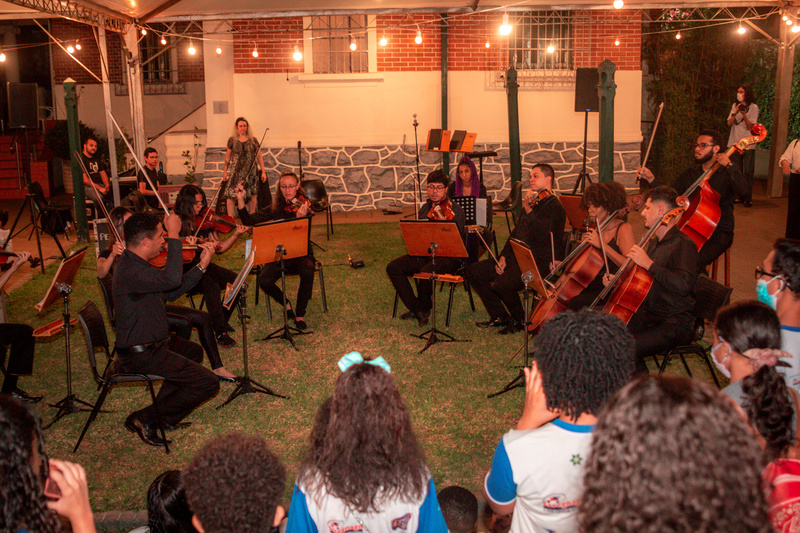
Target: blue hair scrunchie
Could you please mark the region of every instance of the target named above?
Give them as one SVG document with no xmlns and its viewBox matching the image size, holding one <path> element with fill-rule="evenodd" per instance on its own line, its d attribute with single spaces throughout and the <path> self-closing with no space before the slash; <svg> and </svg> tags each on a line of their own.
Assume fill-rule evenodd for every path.
<svg viewBox="0 0 800 533">
<path fill-rule="evenodd" d="M 381 368 L 388 373 L 391 373 L 390 366 L 382 356 L 379 356 L 372 360 L 365 361 L 359 352 L 354 351 L 345 355 L 338 361 L 338 365 L 341 371 L 345 372 L 350 366 L 364 362 Z"/>
</svg>

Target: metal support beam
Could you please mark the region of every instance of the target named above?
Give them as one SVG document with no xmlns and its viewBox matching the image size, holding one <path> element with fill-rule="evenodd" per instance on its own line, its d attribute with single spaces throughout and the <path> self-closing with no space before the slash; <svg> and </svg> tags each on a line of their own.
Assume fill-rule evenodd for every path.
<svg viewBox="0 0 800 533">
<path fill-rule="evenodd" d="M 165 0 L 163 3 L 156 7 L 148 13 L 141 17 L 138 21 L 140 23 L 144 23 L 148 21 L 170 7 L 180 2 L 182 0 Z"/>
<path fill-rule="evenodd" d="M 70 155 L 73 185 L 73 195 L 76 229 L 78 241 L 84 242 L 88 241 L 88 236 L 85 195 L 83 180 L 83 173 L 75 156 Z M 68 77 L 63 84 L 65 93 L 64 98 L 66 110 L 70 154 L 80 151 L 80 139 L 77 103 L 76 82 Z"/>
<path fill-rule="evenodd" d="M 616 67 L 614 63 L 606 59 L 598 66 L 599 76 L 599 82 L 598 93 L 600 106 L 599 121 L 599 132 L 600 136 L 599 147 L 599 182 L 613 181 L 614 173 L 614 102 L 616 91 L 616 86 L 614 78 Z"/>
<path fill-rule="evenodd" d="M 508 116 L 509 138 L 509 155 L 510 177 L 511 184 L 521 181 L 522 172 L 521 161 L 520 135 L 519 130 L 519 117 L 518 94 L 517 72 L 512 63 L 506 74 L 506 83 Z M 515 208 L 514 214 L 515 218 L 519 216 L 521 209 L 521 201 Z"/>
<path fill-rule="evenodd" d="M 49 0 L 4 0 L 5 2 L 42 12 L 59 16 L 68 19 L 99 27 L 102 26 L 109 30 L 117 32 L 125 31 L 126 27 L 133 22 L 133 18 L 113 10 L 85 0 L 80 4 L 75 1 Z"/>
<path fill-rule="evenodd" d="M 141 157 L 146 146 L 146 142 L 144 130 L 143 91 L 140 53 L 138 44 L 139 38 L 139 33 L 135 26 L 130 26 L 124 35 L 123 43 L 126 50 L 126 59 L 129 87 L 129 97 L 131 117 L 133 144 L 137 157 Z"/>
<path fill-rule="evenodd" d="M 117 206 L 120 204 L 120 197 L 115 137 L 114 132 L 113 125 L 108 114 L 106 114 L 106 133 L 108 141 L 109 150 L 110 168 L 114 205 Z M 101 60 L 102 86 L 103 90 L 104 106 L 107 110 L 111 108 L 111 96 L 108 69 L 108 58 L 106 36 L 106 32 L 104 27 L 100 26 L 98 30 L 98 44 Z"/>
<path fill-rule="evenodd" d="M 784 24 L 780 24 L 780 45 L 778 50 L 773 117 L 773 122 L 770 145 L 770 166 L 766 192 L 769 197 L 781 197 L 783 192 L 783 184 L 784 180 L 782 169 L 777 162 L 779 156 L 786 147 L 791 97 L 795 49 L 792 38 L 790 27 Z M 796 9 L 788 9 L 783 12 L 791 16 L 796 16 Z"/>
<path fill-rule="evenodd" d="M 440 63 L 441 67 L 441 127 L 444 131 L 448 129 L 448 37 L 447 14 L 441 14 L 440 36 L 441 48 L 441 59 Z M 449 176 L 450 151 L 442 153 L 442 159 L 443 171 Z"/>
</svg>

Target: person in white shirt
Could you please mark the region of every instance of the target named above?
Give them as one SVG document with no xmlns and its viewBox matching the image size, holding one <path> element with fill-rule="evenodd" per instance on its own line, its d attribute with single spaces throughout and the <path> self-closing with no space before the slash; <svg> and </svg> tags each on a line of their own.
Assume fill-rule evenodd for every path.
<svg viewBox="0 0 800 533">
<path fill-rule="evenodd" d="M 758 106 L 754 102 L 755 98 L 751 85 L 744 84 L 737 88 L 737 99 L 732 105 L 731 110 L 727 118 L 727 125 L 731 127 L 728 143 L 728 147 L 732 146 L 742 139 L 751 135 L 750 129 L 758 122 L 759 112 Z M 755 145 L 750 145 L 742 154 L 736 153 L 729 158 L 741 173 L 747 183 L 747 191 L 740 197 L 745 208 L 751 206 L 755 158 Z"/>
<path fill-rule="evenodd" d="M 800 139 L 794 139 L 788 146 L 786 150 L 782 155 L 779 160 L 784 176 L 788 176 L 789 180 L 788 193 L 788 205 L 785 237 L 792 239 L 800 239 Z"/>
</svg>

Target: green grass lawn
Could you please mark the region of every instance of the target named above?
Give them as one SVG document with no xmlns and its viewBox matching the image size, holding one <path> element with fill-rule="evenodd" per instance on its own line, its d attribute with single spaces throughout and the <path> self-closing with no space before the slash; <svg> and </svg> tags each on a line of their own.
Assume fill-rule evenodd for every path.
<svg viewBox="0 0 800 533">
<path fill-rule="evenodd" d="M 490 400 L 485 397 L 516 377 L 522 356 L 513 357 L 522 344 L 522 334 L 506 337 L 473 326 L 487 316 L 476 296 L 476 312 L 471 311 L 466 293 L 458 287 L 449 334 L 471 342 L 439 344 L 420 354 L 424 341 L 409 335 L 421 331 L 414 322 L 390 318 L 394 292 L 385 273 L 385 264 L 405 251 L 396 223 L 336 225 L 334 238 L 325 241 L 324 225 L 316 224 L 311 237 L 327 250 L 314 253 L 323 262 L 329 313 L 323 314 L 318 279 L 306 318 L 314 334 L 296 337 L 297 352 L 285 340 L 258 340 L 283 324 L 279 312 L 269 321 L 263 292 L 255 306 L 253 288 L 248 292 L 248 348 L 251 377 L 290 399 L 251 394 L 239 398 L 221 410 L 216 409 L 235 387 L 223 382 L 219 396 L 189 415 L 190 428 L 171 432 L 171 454 L 147 446 L 122 427 L 126 415 L 150 402 L 145 387 L 116 388 L 103 406 L 112 412 L 100 414 L 75 455 L 71 452 L 88 414 L 79 412 L 62 419 L 44 433 L 50 456 L 81 463 L 87 470 L 94 511 L 145 509 L 147 486 L 162 470 L 182 468 L 200 447 L 214 435 L 235 431 L 262 435 L 287 466 L 289 479 L 284 496 L 288 502 L 297 465 L 303 455 L 316 407 L 331 393 L 339 371 L 336 363 L 343 354 L 356 349 L 368 359 L 382 355 L 388 362 L 412 416 L 413 425 L 439 489 L 457 483 L 478 493 L 498 439 L 514 424 L 521 411 L 523 388 Z M 30 392 L 45 395 L 45 402 L 53 403 L 66 394 L 63 334 L 44 342 L 37 342 L 34 375 L 22 378 L 19 385 Z M 46 275 L 39 274 L 11 295 L 10 320 L 39 327 L 62 316 L 60 302 L 39 315 L 33 308 L 45 292 L 55 268 L 50 266 Z M 93 402 L 98 394 L 90 372 L 82 330 L 76 326 L 71 333 L 74 391 L 79 398 Z M 105 312 L 98 284 L 92 247 L 73 286 L 70 307 L 74 317 L 87 300 L 92 300 Z M 242 374 L 241 327 L 235 316 L 231 320 L 239 346 L 221 351 L 227 369 Z M 243 261 L 243 240 L 230 251 L 214 260 L 237 271 Z M 346 264 L 348 254 L 365 259 L 366 268 L 353 270 Z M 447 290 L 439 295 L 439 327 L 443 330 Z M 56 411 L 43 403 L 37 405 L 46 424 Z M 288 294 L 294 302 L 298 280 L 296 276 L 287 278 Z M 711 381 L 696 361 L 690 361 L 694 375 Z M 497 230 L 507 233 L 503 219 L 497 219 Z"/>
</svg>

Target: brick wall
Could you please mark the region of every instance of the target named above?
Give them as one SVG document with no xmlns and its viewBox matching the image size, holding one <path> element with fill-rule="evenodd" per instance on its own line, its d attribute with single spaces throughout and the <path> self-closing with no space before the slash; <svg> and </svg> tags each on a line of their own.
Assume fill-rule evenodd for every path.
<svg viewBox="0 0 800 533">
<path fill-rule="evenodd" d="M 377 57 L 378 72 L 395 71 L 439 71 L 441 61 L 441 42 L 439 20 L 438 15 L 421 15 L 415 14 L 413 18 L 406 15 L 390 15 L 377 18 L 377 31 L 376 35 L 378 42 L 384 34 L 388 41 L 387 46 L 383 47 L 378 46 Z M 418 31 L 417 23 L 422 34 L 422 44 L 416 45 L 415 40 Z"/>
<path fill-rule="evenodd" d="M 506 38 L 500 35 L 498 29 L 502 21 L 502 14 L 498 12 L 494 12 L 465 16 L 451 17 L 448 22 L 449 26 L 448 39 L 448 69 L 456 71 L 481 71 L 504 70 L 507 66 L 507 52 L 504 46 Z M 491 47 L 486 48 L 487 41 Z"/>
<path fill-rule="evenodd" d="M 233 21 L 233 27 L 237 29 L 233 36 L 234 68 L 236 74 L 257 73 L 275 73 L 279 72 L 302 73 L 304 66 L 303 61 L 294 61 L 293 56 L 295 44 L 300 44 L 300 50 L 304 53 L 303 46 L 302 17 L 283 19 L 263 19 L 256 21 Z M 255 59 L 252 54 L 255 46 L 260 55 Z"/>
<path fill-rule="evenodd" d="M 597 67 L 603 60 L 608 59 L 615 63 L 618 70 L 641 70 L 641 13 L 626 11 L 591 11 L 581 14 L 589 19 L 589 24 L 575 24 L 573 33 L 576 50 L 575 68 L 586 68 Z M 617 38 L 619 38 L 619 46 L 614 45 Z"/>
</svg>

